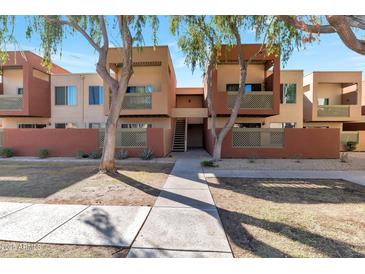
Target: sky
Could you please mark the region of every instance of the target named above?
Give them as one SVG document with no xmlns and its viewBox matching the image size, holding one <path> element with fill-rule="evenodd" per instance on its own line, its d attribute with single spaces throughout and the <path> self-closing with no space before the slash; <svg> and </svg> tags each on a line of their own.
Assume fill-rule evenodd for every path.
<svg viewBox="0 0 365 274">
<path fill-rule="evenodd" d="M 350 50 L 343 44 L 337 34 L 326 34 L 321 36 L 320 41 L 306 46 L 308 47 L 299 51 L 295 51 L 283 69 L 303 69 L 305 75 L 314 71 L 327 70 L 325 71 L 348 70 L 363 71 L 363 76 L 365 69 L 365 57 Z M 74 73 L 95 73 L 95 66 L 97 59 L 97 55 L 95 51 L 81 35 L 76 34 L 66 38 L 62 45 L 62 55 L 58 54 L 53 57 L 53 62 Z M 202 72 L 198 68 L 193 74 L 189 67 L 185 65 L 183 53 L 179 50 L 176 37 L 170 34 L 168 18 L 164 17 L 160 17 L 159 31 L 158 32 L 159 45 L 168 45 L 172 58 L 177 79 L 177 83 L 178 87 L 197 87 L 202 86 Z M 39 54 L 39 39 L 36 35 L 29 40 L 25 38 L 25 32 L 26 20 L 22 17 L 17 17 L 15 31 L 15 36 L 21 49 L 24 50 L 31 50 Z M 243 43 L 255 43 L 253 32 L 246 32 L 242 34 Z M 151 45 L 151 31 L 147 27 L 144 31 L 145 45 Z M 111 41 L 112 46 L 119 46 L 117 35 L 113 33 Z"/>
</svg>

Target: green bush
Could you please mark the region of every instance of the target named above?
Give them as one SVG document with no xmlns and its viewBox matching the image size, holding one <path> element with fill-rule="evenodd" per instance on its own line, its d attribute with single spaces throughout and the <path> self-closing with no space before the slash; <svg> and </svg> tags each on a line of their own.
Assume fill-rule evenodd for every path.
<svg viewBox="0 0 365 274">
<path fill-rule="evenodd" d="M 129 157 L 128 152 L 127 150 L 122 149 L 120 150 L 116 153 L 116 157 L 118 160 L 122 160 L 127 158 Z"/>
<path fill-rule="evenodd" d="M 77 151 L 76 156 L 77 159 L 88 158 L 89 156 L 89 154 L 82 151 Z"/>
<path fill-rule="evenodd" d="M 40 149 L 39 152 L 39 158 L 42 158 L 43 159 L 48 157 L 49 156 L 49 152 L 48 149 L 44 148 L 42 149 Z"/>
<path fill-rule="evenodd" d="M 218 163 L 212 160 L 205 160 L 201 162 L 201 165 L 204 167 L 217 167 L 219 166 Z"/>
<path fill-rule="evenodd" d="M 100 150 L 96 150 L 92 152 L 91 152 L 89 156 L 91 159 L 100 159 L 102 156 L 102 151 Z"/>
<path fill-rule="evenodd" d="M 357 143 L 353 141 L 348 141 L 346 144 L 346 150 L 349 151 L 354 151 L 356 149 L 357 145 Z"/>
<path fill-rule="evenodd" d="M 2 148 L 1 150 L 0 148 L 0 153 L 1 157 L 6 158 L 8 158 L 13 157 L 14 153 L 13 149 L 9 148 Z"/>
<path fill-rule="evenodd" d="M 151 149 L 147 148 L 146 147 L 140 155 L 140 158 L 144 160 L 149 160 L 153 158 L 153 151 Z"/>
</svg>

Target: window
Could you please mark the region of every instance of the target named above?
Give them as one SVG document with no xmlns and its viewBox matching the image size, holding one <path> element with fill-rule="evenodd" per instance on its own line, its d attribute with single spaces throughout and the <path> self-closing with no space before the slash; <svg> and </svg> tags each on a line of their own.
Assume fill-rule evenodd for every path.
<svg viewBox="0 0 365 274">
<path fill-rule="evenodd" d="M 17 88 L 17 94 L 19 95 L 23 95 L 23 88 Z"/>
<path fill-rule="evenodd" d="M 102 86 L 89 86 L 89 105 L 100 105 L 104 103 L 104 91 Z"/>
<path fill-rule="evenodd" d="M 46 124 L 18 124 L 18 128 L 46 128 Z"/>
<path fill-rule="evenodd" d="M 270 128 L 295 128 L 296 123 L 292 122 L 285 122 L 281 123 L 270 123 Z"/>
<path fill-rule="evenodd" d="M 55 123 L 55 128 L 62 128 L 60 129 L 65 128 L 66 128 L 66 125 L 68 124 L 64 123 Z"/>
<path fill-rule="evenodd" d="M 292 83 L 286 83 L 280 85 L 280 92 L 281 104 L 295 104 L 296 102 L 296 84 Z"/>
<path fill-rule="evenodd" d="M 104 124 L 100 123 L 89 123 L 88 127 L 91 128 L 104 128 Z"/>
<path fill-rule="evenodd" d="M 318 98 L 318 105 L 321 106 L 325 105 L 329 105 L 329 98 Z"/>
<path fill-rule="evenodd" d="M 121 128 L 150 128 L 153 126 L 150 124 L 136 123 L 132 123 L 130 124 L 121 124 Z"/>
<path fill-rule="evenodd" d="M 145 85 L 147 86 L 129 86 L 127 89 L 127 93 L 151 93 L 155 91 L 154 86 L 150 85 Z"/>
<path fill-rule="evenodd" d="M 75 86 L 58 86 L 60 87 L 55 87 L 55 105 L 62 105 L 75 106 L 77 103 L 77 90 Z"/>
<path fill-rule="evenodd" d="M 252 91 L 256 92 L 257 91 L 261 91 L 261 84 L 257 83 L 248 83 L 246 84 L 245 85 L 245 91 L 248 92 L 252 92 Z M 226 84 L 226 91 L 229 92 L 238 92 L 239 90 L 239 84 Z"/>
<path fill-rule="evenodd" d="M 236 123 L 235 125 L 234 123 L 234 128 L 261 128 L 261 123 Z"/>
</svg>

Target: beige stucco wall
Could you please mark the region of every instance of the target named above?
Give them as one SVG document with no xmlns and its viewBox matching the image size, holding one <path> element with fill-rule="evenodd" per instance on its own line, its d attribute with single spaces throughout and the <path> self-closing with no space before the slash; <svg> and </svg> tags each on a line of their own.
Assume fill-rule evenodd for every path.
<svg viewBox="0 0 365 274">
<path fill-rule="evenodd" d="M 152 109 L 136 109 L 130 110 L 124 109 L 121 111 L 121 115 L 149 115 L 153 114 L 160 115 L 170 115 L 171 107 L 175 106 L 175 94 L 176 82 L 175 73 L 173 68 L 169 51 L 168 46 L 158 46 L 156 47 L 145 47 L 141 50 L 133 47 L 133 63 L 140 63 L 132 68 L 134 72 L 129 83 L 130 86 L 135 85 L 151 85 L 155 86 L 155 92 L 152 93 Z M 122 63 L 123 59 L 121 50 L 117 48 L 109 49 L 108 62 L 111 68 L 117 71 L 117 75 L 121 73 L 121 69 L 119 68 L 112 67 L 113 64 L 118 64 Z M 106 92 L 105 93 L 105 113 L 108 113 L 109 92 L 108 88 L 105 88 Z"/>
<path fill-rule="evenodd" d="M 304 120 L 309 122 L 310 121 L 360 121 L 361 119 L 362 78 L 362 72 L 358 71 L 317 71 L 305 76 L 303 82 L 305 98 L 304 101 Z M 353 101 L 357 101 L 357 105 L 350 105 L 350 117 L 317 117 L 317 104 L 318 98 L 329 98 L 330 105 L 341 105 L 342 103 L 341 95 L 342 91 L 341 83 L 350 83 L 357 84 L 357 98 Z M 313 104 L 309 103 L 313 101 Z"/>
<path fill-rule="evenodd" d="M 303 128 L 303 111 L 302 113 L 303 107 L 303 70 L 281 70 L 280 77 L 280 84 L 291 83 L 296 83 L 296 104 L 280 104 L 280 115 L 270 116 L 265 119 L 265 124 L 276 123 L 291 122 L 295 123 L 297 128 Z"/>
<path fill-rule="evenodd" d="M 106 119 L 104 112 L 104 105 L 89 105 L 89 86 L 96 85 L 102 86 L 102 79 L 96 74 L 71 74 L 69 75 L 53 75 L 51 82 L 51 119 L 52 127 L 54 127 L 55 123 L 74 123 L 79 128 L 88 127 L 88 123 L 105 123 Z M 74 106 L 63 106 L 55 105 L 55 86 L 76 86 L 77 92 L 77 104 Z"/>
<path fill-rule="evenodd" d="M 226 92 L 226 84 L 232 84 L 239 83 L 239 79 L 240 75 L 239 70 L 239 64 L 222 64 L 217 66 L 217 91 L 222 92 Z M 264 65 L 258 64 L 253 64 L 249 65 L 248 64 L 246 83 L 259 83 L 264 84 Z"/>
<path fill-rule="evenodd" d="M 23 87 L 23 70 L 21 69 L 5 69 L 3 72 L 3 79 L 4 95 L 17 95 L 17 89 Z"/>
</svg>

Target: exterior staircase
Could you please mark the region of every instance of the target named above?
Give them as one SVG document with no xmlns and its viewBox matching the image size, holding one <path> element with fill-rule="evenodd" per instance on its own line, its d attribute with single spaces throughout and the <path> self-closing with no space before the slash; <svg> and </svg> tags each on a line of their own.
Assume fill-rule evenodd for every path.
<svg viewBox="0 0 365 274">
<path fill-rule="evenodd" d="M 186 140 L 187 128 L 186 118 L 181 118 L 176 120 L 175 132 L 174 136 L 172 152 L 185 152 L 187 149 L 187 144 Z"/>
</svg>

